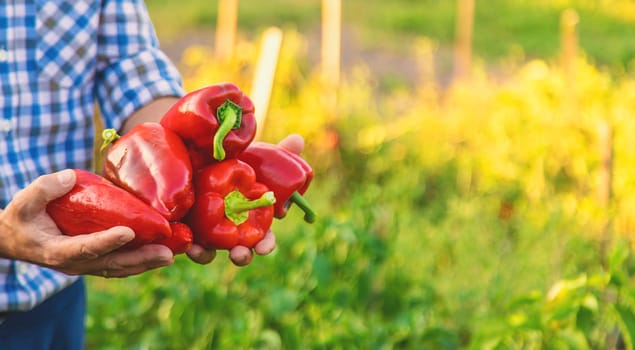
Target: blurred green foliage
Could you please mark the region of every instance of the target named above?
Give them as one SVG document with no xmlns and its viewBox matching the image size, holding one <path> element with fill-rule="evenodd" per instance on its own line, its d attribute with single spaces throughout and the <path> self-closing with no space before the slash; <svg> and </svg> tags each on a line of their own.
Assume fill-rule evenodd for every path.
<svg viewBox="0 0 635 350">
<path fill-rule="evenodd" d="M 474 53 L 488 62 L 501 60 L 521 54 L 530 58 L 549 58 L 557 55 L 560 43 L 559 28 L 560 17 L 563 9 L 574 8 L 579 14 L 580 45 L 592 61 L 620 70 L 631 64 L 635 56 L 635 4 L 629 0 L 475 0 Z M 429 37 L 449 49 L 453 47 L 457 0 L 342 0 L 342 19 L 345 29 L 353 31 L 366 48 L 387 48 L 401 53 L 417 37 Z M 259 0 L 239 0 L 239 12 L 238 23 L 241 35 L 252 37 L 266 27 L 272 25 L 298 30 L 305 33 L 319 31 L 321 11 L 321 0 L 268 0 L 266 4 Z M 218 10 L 218 1 L 182 0 L 177 2 L 168 0 L 147 0 L 147 4 L 160 36 L 167 45 L 187 38 L 187 33 L 207 31 L 212 42 Z"/>
<path fill-rule="evenodd" d="M 635 337 L 635 260 L 631 244 L 635 220 L 635 155 L 630 136 L 635 134 L 635 78 L 627 71 L 615 76 L 582 56 L 573 64 L 571 77 L 549 59 L 513 60 L 493 73 L 477 67 L 471 77 L 439 87 L 434 60 L 442 45 L 429 39 L 415 40 L 408 49 L 417 57 L 419 81 L 413 88 L 397 85 L 385 90 L 364 64 L 345 72 L 339 87 L 324 86 L 316 69 L 308 63 L 307 38 L 297 31 L 286 29 L 272 99 L 261 139 L 275 143 L 290 132 L 302 134 L 306 141 L 304 156 L 314 167 L 317 176 L 306 196 L 320 216 L 314 225 L 304 223 L 298 209 L 274 223 L 278 246 L 272 255 L 256 258 L 248 267 L 234 267 L 223 251 L 211 265 L 200 266 L 179 255 L 176 265 L 123 280 L 89 278 L 88 348 L 113 349 L 631 349 Z M 211 47 L 191 46 L 184 51 L 180 64 L 188 91 L 218 81 L 233 81 L 249 92 L 259 43 L 242 38 L 231 63 L 213 62 Z M 607 206 L 600 195 L 606 167 L 601 157 L 604 129 L 613 130 L 612 198 Z M 570 2 L 516 2 L 526 6 L 563 7 Z M 438 5 L 442 2 L 409 1 L 413 6 Z M 586 1 L 585 7 L 599 6 L 600 2 Z M 263 19 L 271 10 L 262 8 Z"/>
</svg>

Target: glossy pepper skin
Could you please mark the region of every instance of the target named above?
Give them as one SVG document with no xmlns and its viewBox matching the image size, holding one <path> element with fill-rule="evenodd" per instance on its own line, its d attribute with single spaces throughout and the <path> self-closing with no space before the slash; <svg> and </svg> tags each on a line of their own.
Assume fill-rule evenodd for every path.
<svg viewBox="0 0 635 350">
<path fill-rule="evenodd" d="M 183 139 L 190 152 L 194 168 L 198 169 L 208 164 L 230 158 L 234 158 L 248 146 L 254 138 L 256 133 L 256 122 L 253 102 L 237 86 L 231 83 L 222 83 L 205 87 L 189 93 L 184 96 L 164 114 L 160 122 L 165 127 L 173 131 Z"/>
<path fill-rule="evenodd" d="M 171 222 L 170 227 L 172 232 L 172 236 L 167 238 L 161 238 L 151 243 L 164 245 L 170 249 L 174 255 L 185 253 L 192 246 L 193 240 L 193 235 L 191 229 L 185 224 L 181 222 Z"/>
<path fill-rule="evenodd" d="M 177 134 L 157 123 L 142 123 L 133 127 L 128 133 L 119 137 L 113 129 L 106 129 L 103 133 L 104 143 L 103 150 L 108 144 L 112 143 L 104 158 L 104 177 L 120 187 L 133 194 L 155 209 L 169 221 L 175 221 L 181 219 L 191 207 L 194 201 L 194 192 L 192 186 L 192 168 L 188 152 L 183 142 Z"/>
<path fill-rule="evenodd" d="M 265 235 L 273 222 L 273 206 L 275 198 L 265 185 L 257 182 L 254 170 L 247 164 L 236 159 L 229 159 L 207 166 L 197 173 L 194 181 L 197 198 L 191 210 L 184 220 L 194 232 L 194 242 L 207 249 L 225 249 L 229 250 L 238 245 L 253 248 Z"/>
<path fill-rule="evenodd" d="M 50 202 L 47 206 L 47 212 L 63 234 L 72 236 L 101 231 L 116 226 L 128 226 L 135 232 L 135 238 L 123 247 L 130 248 L 135 248 L 159 239 L 166 239 L 173 234 L 167 220 L 156 211 L 138 198 L 112 183 L 101 176 L 84 170 L 75 169 L 76 183 L 68 193 Z"/>
<path fill-rule="evenodd" d="M 314 176 L 313 168 L 300 156 L 278 145 L 262 142 L 254 142 L 237 157 L 248 164 L 255 170 L 257 181 L 261 182 L 274 192 L 276 199 L 274 215 L 277 219 L 285 216 L 290 206 L 294 203 L 304 211 L 304 220 L 310 223 L 315 222 L 315 214 L 307 202 L 302 196 L 307 191 Z"/>
</svg>

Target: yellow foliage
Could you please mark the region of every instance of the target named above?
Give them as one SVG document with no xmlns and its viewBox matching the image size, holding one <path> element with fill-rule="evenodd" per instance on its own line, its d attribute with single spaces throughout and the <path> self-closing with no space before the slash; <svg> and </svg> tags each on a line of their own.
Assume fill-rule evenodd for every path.
<svg viewBox="0 0 635 350">
<path fill-rule="evenodd" d="M 508 200 L 522 199 L 528 208 L 539 210 L 560 210 L 596 231 L 610 214 L 614 222 L 614 230 L 629 235 L 635 215 L 635 154 L 630 135 L 635 135 L 635 80 L 628 77 L 620 81 L 580 57 L 575 63 L 571 75 L 566 75 L 559 65 L 543 60 L 533 60 L 510 67 L 506 71 L 493 74 L 483 71 L 444 87 L 438 86 L 432 58 L 437 47 L 429 40 L 420 40 L 414 48 L 421 65 L 421 82 L 412 89 L 398 89 L 380 93 L 376 79 L 365 66 L 357 66 L 343 73 L 341 84 L 335 89 L 322 84 L 318 72 L 309 65 L 306 40 L 296 32 L 285 32 L 271 100 L 262 139 L 275 143 L 289 133 L 300 133 L 307 141 L 306 154 L 320 171 L 340 164 L 340 152 L 366 157 L 374 172 L 387 172 L 386 176 L 404 176 L 395 168 L 404 162 L 415 163 L 423 172 L 441 168 L 448 163 L 457 164 L 457 190 L 499 195 Z M 249 42 L 239 42 L 235 59 L 226 64 L 215 63 L 210 47 L 191 47 L 183 55 L 186 88 L 191 89 L 221 80 L 233 81 L 248 91 L 258 52 L 257 46 Z M 612 172 L 613 201 L 607 209 L 598 195 L 603 185 L 600 180 L 607 169 L 601 159 L 602 140 L 600 132 L 602 125 L 609 125 L 613 131 L 612 145 L 614 154 Z M 381 158 L 374 159 L 373 154 L 383 151 Z"/>
</svg>

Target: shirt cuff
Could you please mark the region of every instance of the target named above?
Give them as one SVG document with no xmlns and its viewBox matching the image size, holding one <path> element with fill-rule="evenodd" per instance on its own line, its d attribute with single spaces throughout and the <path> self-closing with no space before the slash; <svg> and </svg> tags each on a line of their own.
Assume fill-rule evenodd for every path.
<svg viewBox="0 0 635 350">
<path fill-rule="evenodd" d="M 148 50 L 131 57 L 120 60 L 109 65 L 99 76 L 97 90 L 97 94 L 104 123 L 107 128 L 120 129 L 126 119 L 138 109 L 161 97 L 173 96 L 180 97 L 184 95 L 181 77 L 178 71 L 164 53 L 158 50 Z"/>
</svg>

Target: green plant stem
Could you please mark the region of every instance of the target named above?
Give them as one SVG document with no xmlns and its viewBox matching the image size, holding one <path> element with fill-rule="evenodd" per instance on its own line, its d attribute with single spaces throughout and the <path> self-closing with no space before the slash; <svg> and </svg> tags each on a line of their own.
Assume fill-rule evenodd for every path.
<svg viewBox="0 0 635 350">
<path fill-rule="evenodd" d="M 226 156 L 226 153 L 224 149 L 223 142 L 231 130 L 240 127 L 241 121 L 242 111 L 241 107 L 227 99 L 222 105 L 218 107 L 216 115 L 219 125 L 219 126 L 214 135 L 213 144 L 214 145 L 213 154 L 214 159 L 219 160 L 224 160 Z"/>
<path fill-rule="evenodd" d="M 248 214 L 250 210 L 256 209 L 273 205 L 275 202 L 275 197 L 272 191 L 265 192 L 260 198 L 254 200 L 250 200 L 237 190 L 235 190 L 225 197 L 225 214 L 228 219 L 238 225 L 244 222 L 248 219 Z"/>
</svg>

